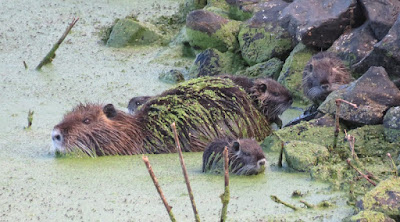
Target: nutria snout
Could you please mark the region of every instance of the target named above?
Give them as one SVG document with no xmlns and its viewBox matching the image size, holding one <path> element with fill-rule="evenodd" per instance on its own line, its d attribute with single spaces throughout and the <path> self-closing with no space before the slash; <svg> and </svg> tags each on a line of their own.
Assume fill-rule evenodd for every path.
<svg viewBox="0 0 400 222">
<path fill-rule="evenodd" d="M 217 139 L 210 143 L 205 150 L 203 156 L 203 173 L 211 170 L 215 171 L 222 170 L 223 151 L 225 147 L 228 147 L 229 167 L 231 172 L 238 175 L 252 175 L 264 172 L 266 167 L 267 163 L 266 159 L 261 147 L 255 140 L 251 139 L 242 139 L 234 140 L 226 138 L 221 139 Z"/>
</svg>

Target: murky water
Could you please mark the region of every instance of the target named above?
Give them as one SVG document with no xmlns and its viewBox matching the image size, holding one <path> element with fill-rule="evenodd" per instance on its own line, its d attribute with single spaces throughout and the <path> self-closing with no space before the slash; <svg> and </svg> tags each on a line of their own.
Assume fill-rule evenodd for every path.
<svg viewBox="0 0 400 222">
<path fill-rule="evenodd" d="M 139 20 L 146 20 L 157 16 L 173 14 L 177 9 L 179 1 L 158 1 L 159 7 L 154 5 L 154 1 L 103 0 L 99 1 L 67 0 L 54 1 L 0 0 L 0 95 L 0 221 L 167 221 L 168 217 L 140 156 L 72 159 L 66 158 L 56 158 L 49 152 L 51 128 L 62 119 L 63 114 L 80 102 L 91 102 L 112 103 L 123 110 L 131 96 L 155 95 L 172 86 L 158 81 L 158 74 L 169 66 L 154 61 L 167 49 L 159 46 L 119 49 L 107 48 L 99 42 L 98 33 L 103 26 L 110 25 L 115 18 L 121 18 L 133 13 L 138 15 Z M 335 221 L 352 213 L 352 209 L 346 206 L 343 194 L 330 192 L 327 185 L 310 181 L 308 175 L 290 172 L 272 165 L 264 175 L 231 178 L 231 200 L 228 212 L 230 221 L 264 221 L 276 216 L 293 222 L 296 218 Z M 148 156 L 175 215 L 179 221 L 194 221 L 177 154 Z M 223 176 L 200 173 L 202 153 L 187 153 L 185 158 L 200 215 L 204 221 L 218 221 L 221 206 L 219 196 L 223 191 Z M 268 195 L 275 195 L 300 207 L 298 200 L 289 198 L 294 189 L 306 194 L 303 199 L 315 204 L 325 199 L 336 202 L 337 207 L 322 211 L 305 210 L 297 212 L 271 201 Z M 80 17 L 79 21 L 57 52 L 56 59 L 39 73 L 33 70 L 64 31 L 73 17 Z M 23 130 L 27 124 L 27 116 L 29 109 L 34 111 L 32 130 Z M 270 164 L 276 163 L 277 156 L 269 156 Z M 24 69 L 23 60 L 28 64 L 28 69 Z"/>
</svg>

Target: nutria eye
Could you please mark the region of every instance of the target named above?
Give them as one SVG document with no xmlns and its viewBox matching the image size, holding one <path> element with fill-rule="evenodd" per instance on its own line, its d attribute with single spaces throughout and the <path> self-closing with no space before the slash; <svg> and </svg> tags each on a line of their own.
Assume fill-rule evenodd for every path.
<svg viewBox="0 0 400 222">
<path fill-rule="evenodd" d="M 280 96 L 278 95 L 280 94 L 276 92 L 272 92 L 272 95 L 276 97 Z"/>
<path fill-rule="evenodd" d="M 140 105 L 140 103 L 138 102 L 136 102 L 136 105 Z"/>
<path fill-rule="evenodd" d="M 83 120 L 83 123 L 88 124 L 90 123 L 90 119 L 86 118 Z"/>
</svg>

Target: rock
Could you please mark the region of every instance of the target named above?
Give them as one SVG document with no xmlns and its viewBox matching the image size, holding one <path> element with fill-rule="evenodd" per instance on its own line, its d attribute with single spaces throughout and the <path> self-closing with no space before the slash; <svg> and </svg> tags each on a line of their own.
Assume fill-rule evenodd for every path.
<svg viewBox="0 0 400 222">
<path fill-rule="evenodd" d="M 242 65 L 243 61 L 240 61 L 237 54 L 229 52 L 223 53 L 215 49 L 208 49 L 198 54 L 194 62 L 189 71 L 189 78 L 194 78 L 202 76 L 212 76 L 227 73 L 233 73 L 237 71 Z"/>
<path fill-rule="evenodd" d="M 277 79 L 282 68 L 283 62 L 276 58 L 273 58 L 265 62 L 256 64 L 237 74 L 255 78 L 258 77 L 269 77 L 275 79 Z"/>
<path fill-rule="evenodd" d="M 180 71 L 173 69 L 167 72 L 160 73 L 159 78 L 161 81 L 169 83 L 177 83 L 182 82 L 184 81 L 184 77 L 182 73 Z"/>
<path fill-rule="evenodd" d="M 388 110 L 384 117 L 383 122 L 385 137 L 388 142 L 392 142 L 393 143 L 395 142 L 400 143 L 400 106 L 396 106 L 398 107 L 393 107 Z"/>
<path fill-rule="evenodd" d="M 156 28 L 149 24 L 139 22 L 132 19 L 127 18 L 125 19 L 119 19 L 113 27 L 108 40 L 107 41 L 106 45 L 112 47 L 121 47 L 137 45 L 142 45 L 149 44 L 161 39 L 161 35 L 158 32 Z"/>
<path fill-rule="evenodd" d="M 374 45 L 373 50 L 364 58 L 358 63 L 354 64 L 352 68 L 358 73 L 364 73 L 371 66 L 381 66 L 385 68 L 389 74 L 392 79 L 399 78 L 400 76 L 400 15 L 394 24 L 385 37 L 381 41 Z"/>
<path fill-rule="evenodd" d="M 251 65 L 266 61 L 274 57 L 282 59 L 286 58 L 294 46 L 292 39 L 288 32 L 281 28 L 277 19 L 282 11 L 289 3 L 279 0 L 273 0 L 263 4 L 263 9 L 254 14 L 255 15 L 241 26 L 238 38 L 242 56 L 247 63 Z"/>
<path fill-rule="evenodd" d="M 396 220 L 400 219 L 400 178 L 395 177 L 380 182 L 375 188 L 370 191 L 357 203 L 357 207 L 358 207 L 362 210 L 370 210 L 374 211 L 381 212 Z"/>
<path fill-rule="evenodd" d="M 329 51 L 336 53 L 338 57 L 340 57 L 347 66 L 349 67 L 363 59 L 367 54 L 373 50 L 374 46 L 377 42 L 371 29 L 369 23 L 365 23 L 365 24 L 342 35 L 337 39 L 329 49 Z"/>
<path fill-rule="evenodd" d="M 352 222 L 395 222 L 395 220 L 380 212 L 372 211 L 368 211 L 362 211 L 360 212 L 356 215 L 351 217 L 350 220 Z"/>
<path fill-rule="evenodd" d="M 332 44 L 344 31 L 348 27 L 352 24 L 356 25 L 358 21 L 362 20 L 362 14 L 356 0 L 332 0 L 328 1 L 314 0 L 297 0 L 284 9 L 280 18 L 282 24 L 290 33 L 293 36 L 299 41 L 308 46 L 326 49 L 330 47 Z"/>
<path fill-rule="evenodd" d="M 307 100 L 303 93 L 302 86 L 302 81 L 303 71 L 305 66 L 312 56 L 317 51 L 304 47 L 306 46 L 300 43 L 293 50 L 290 54 L 288 58 L 286 59 L 281 72 L 278 79 L 278 82 L 285 86 L 292 94 L 295 98 L 300 99 Z"/>
<path fill-rule="evenodd" d="M 375 36 L 378 40 L 382 40 L 388 32 L 389 30 L 395 22 L 400 11 L 400 2 L 397 0 L 359 0 L 360 3 L 364 10 L 366 16 L 369 21 L 369 25 L 371 28 Z"/>
<path fill-rule="evenodd" d="M 312 167 L 317 165 L 319 161 L 323 161 L 329 158 L 329 151 L 323 146 L 303 141 L 293 141 L 289 142 L 285 144 L 284 152 L 286 161 L 291 168 L 304 172 L 308 172 Z"/>
<path fill-rule="evenodd" d="M 368 71 L 357 80 L 349 84 L 347 88 L 337 90 L 331 93 L 318 109 L 320 112 L 334 114 L 336 110 L 335 100 L 339 98 L 346 100 L 357 105 L 358 109 L 344 103 L 342 103 L 339 115 L 341 119 L 347 120 L 357 125 L 368 124 L 380 124 L 383 120 L 384 114 L 388 108 L 400 105 L 400 91 L 389 78 L 384 68 L 380 67 L 371 67 Z"/>
<path fill-rule="evenodd" d="M 186 31 L 189 42 L 192 47 L 203 49 L 211 48 L 215 48 L 222 52 L 224 52 L 228 50 L 232 51 L 238 48 L 238 42 L 236 37 L 239 31 L 239 22 L 227 19 L 208 11 L 202 10 L 195 10 L 188 14 L 186 21 L 186 25 L 187 27 Z"/>
</svg>

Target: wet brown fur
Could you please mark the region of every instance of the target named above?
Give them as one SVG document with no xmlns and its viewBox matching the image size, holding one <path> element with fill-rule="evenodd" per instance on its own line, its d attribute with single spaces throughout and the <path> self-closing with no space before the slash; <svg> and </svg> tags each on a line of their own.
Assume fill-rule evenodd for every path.
<svg viewBox="0 0 400 222">
<path fill-rule="evenodd" d="M 240 175 L 250 175 L 259 173 L 265 170 L 266 161 L 265 156 L 261 147 L 255 140 L 251 139 L 242 139 L 234 140 L 226 138 L 221 139 L 217 139 L 210 143 L 205 150 L 203 154 L 203 165 L 202 169 L 204 173 L 215 168 L 220 165 L 216 164 L 223 159 L 223 152 L 225 147 L 228 147 L 228 152 L 230 171 L 233 173 Z M 264 164 L 260 166 L 258 163 L 261 159 Z"/>
<path fill-rule="evenodd" d="M 341 86 L 350 83 L 352 80 L 350 72 L 340 59 L 333 53 L 329 52 L 322 52 L 313 56 L 310 60 L 306 65 L 303 72 L 303 77 L 302 82 L 303 92 L 306 97 L 315 103 L 318 104 L 324 101 L 329 94 L 333 91 L 338 89 Z"/>
<path fill-rule="evenodd" d="M 143 105 L 135 115 L 130 115 L 117 110 L 110 104 L 106 106 L 95 104 L 80 104 L 64 117 L 63 121 L 54 127 L 53 142 L 61 153 L 68 153 L 78 149 L 90 155 L 113 155 L 117 154 L 126 155 L 145 153 L 164 153 L 175 152 L 175 144 L 170 126 L 172 122 L 176 123 L 183 151 L 202 151 L 209 142 L 216 138 L 226 135 L 235 138 L 246 137 L 253 137 L 260 141 L 270 133 L 267 120 L 252 105 L 248 95 L 230 81 L 206 77 L 205 82 L 222 85 L 226 87 L 217 87 L 207 86 L 198 90 L 201 83 L 186 84 L 166 91 L 159 96 L 153 98 Z M 185 108 L 189 105 L 181 101 L 192 101 L 200 107 L 199 111 Z M 220 96 L 215 99 L 204 92 L 210 89 Z M 182 120 L 178 115 L 178 111 L 183 112 L 187 122 Z M 208 110 L 208 115 L 203 115 L 204 110 Z M 58 145 L 57 135 L 60 139 Z"/>
</svg>

